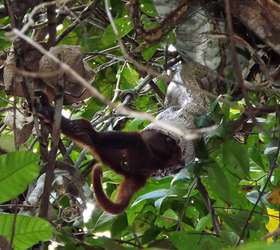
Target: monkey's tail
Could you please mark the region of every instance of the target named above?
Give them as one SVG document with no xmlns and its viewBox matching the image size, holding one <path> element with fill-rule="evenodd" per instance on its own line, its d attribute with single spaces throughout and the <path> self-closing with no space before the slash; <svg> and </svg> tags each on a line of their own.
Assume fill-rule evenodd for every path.
<svg viewBox="0 0 280 250">
<path fill-rule="evenodd" d="M 128 178 L 124 177 L 124 178 L 120 185 L 117 195 L 116 201 L 114 202 L 109 199 L 105 193 L 103 189 L 101 180 L 102 178 L 102 169 L 100 164 L 95 164 L 93 170 L 93 176 L 92 174 L 93 182 L 93 186 L 95 194 L 96 199 L 100 206 L 106 211 L 113 214 L 118 214 L 123 212 L 124 210 L 128 205 L 134 193 L 140 189 L 145 183 L 146 180 L 141 178 L 136 179 Z"/>
</svg>

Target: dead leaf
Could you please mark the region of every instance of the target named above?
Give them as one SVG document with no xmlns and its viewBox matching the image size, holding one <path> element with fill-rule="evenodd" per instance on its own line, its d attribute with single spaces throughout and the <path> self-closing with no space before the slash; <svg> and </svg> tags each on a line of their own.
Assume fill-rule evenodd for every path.
<svg viewBox="0 0 280 250">
<path fill-rule="evenodd" d="M 267 198 L 268 202 L 274 205 L 280 205 L 280 186 L 278 186 L 274 188 L 272 192 L 271 192 Z"/>
</svg>

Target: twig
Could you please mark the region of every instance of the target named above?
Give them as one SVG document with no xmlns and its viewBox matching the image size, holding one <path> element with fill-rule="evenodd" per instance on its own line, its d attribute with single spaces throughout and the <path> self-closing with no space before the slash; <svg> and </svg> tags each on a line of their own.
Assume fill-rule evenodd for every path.
<svg viewBox="0 0 280 250">
<path fill-rule="evenodd" d="M 6 2 L 5 0 L 6 4 L 8 12 L 8 13 L 11 19 L 11 24 L 13 28 L 14 28 L 18 27 L 16 25 L 15 15 L 13 13 L 12 6 L 10 0 L 6 0 Z"/>
<path fill-rule="evenodd" d="M 245 103 L 250 107 L 251 105 L 249 101 L 244 82 L 240 65 L 238 61 L 237 54 L 235 46 L 234 32 L 233 29 L 231 13 L 230 2 L 229 0 L 225 0 L 225 9 L 227 24 L 227 30 L 229 38 L 230 44 L 231 53 L 232 57 L 232 62 L 234 70 L 235 76 L 236 74 L 237 81 L 239 85 L 245 100 Z"/>
<path fill-rule="evenodd" d="M 56 3 L 52 3 L 54 4 L 48 6 L 47 9 L 48 27 L 49 38 L 48 41 L 48 48 L 49 48 L 55 45 L 56 39 L 56 7 Z M 50 2 L 52 2 L 51 0 Z"/>
<path fill-rule="evenodd" d="M 14 140 L 14 145 L 16 150 L 18 151 L 19 149 L 19 145 L 17 143 L 17 123 L 16 116 L 17 118 L 16 113 L 17 109 L 16 107 L 17 99 L 18 98 L 14 97 L 13 106 L 13 124 Z"/>
<path fill-rule="evenodd" d="M 6 209 L 10 209 L 15 207 L 20 208 L 30 209 L 37 208 L 37 207 L 36 205 L 20 204 L 2 204 L 1 203 L 0 208 Z"/>
<path fill-rule="evenodd" d="M 17 199 L 16 202 L 14 209 L 15 212 L 14 213 L 12 225 L 12 229 L 10 241 L 10 242 L 12 246 L 14 241 L 16 229 L 16 224 L 18 211 L 16 210 L 18 210 L 17 207 L 18 209 L 17 205 L 18 201 Z"/>
<path fill-rule="evenodd" d="M 247 212 L 252 211 L 248 209 L 237 208 L 231 207 L 227 207 L 213 206 L 214 209 L 232 210 Z M 268 215 L 267 213 L 256 211 L 254 211 L 254 214 L 263 215 L 261 216 L 271 217 L 276 219 L 280 219 L 280 216 L 272 215 Z"/>
<path fill-rule="evenodd" d="M 189 6 L 189 1 L 187 0 L 181 0 L 176 8 L 168 14 L 160 24 L 159 27 L 153 28 L 155 29 L 146 30 L 141 23 L 140 13 L 139 8 L 139 1 L 137 0 L 130 0 L 129 3 L 129 11 L 131 15 L 133 22 L 134 28 L 137 35 L 142 36 L 145 41 L 149 43 L 153 43 L 158 41 L 164 36 L 168 33 L 184 18 Z"/>
<path fill-rule="evenodd" d="M 267 239 L 272 237 L 275 238 L 279 236 L 280 234 L 280 225 L 279 223 L 277 229 L 272 231 L 273 232 L 268 232 L 263 238 L 262 236 L 262 240 L 267 240 Z"/>
<path fill-rule="evenodd" d="M 215 232 L 218 236 L 221 232 L 221 230 L 219 222 L 217 216 L 213 207 L 210 199 L 209 196 L 208 192 L 205 187 L 201 181 L 200 177 L 197 177 L 197 188 L 202 196 L 209 212 L 212 220 L 212 222 L 214 229 Z"/>
<path fill-rule="evenodd" d="M 165 97 L 165 96 L 164 94 L 153 80 L 149 81 L 149 84 L 151 88 L 158 96 L 161 100 L 162 101 L 164 101 Z"/>
<path fill-rule="evenodd" d="M 60 139 L 60 130 L 61 118 L 61 114 L 63 103 L 63 95 L 64 94 L 60 93 L 60 96 L 57 97 L 55 101 L 56 101 L 54 117 L 54 121 L 52 129 L 52 141 L 51 150 L 49 154 L 47 170 L 46 171 L 46 176 L 44 186 L 44 190 L 41 198 L 41 202 L 39 212 L 39 216 L 48 219 L 49 201 L 49 197 L 51 192 L 53 179 L 54 177 L 54 172 L 56 157 L 57 152 Z"/>
<path fill-rule="evenodd" d="M 189 183 L 188 193 L 186 194 L 186 198 L 183 205 L 182 210 L 179 216 L 178 225 L 177 223 L 176 231 L 179 231 L 185 214 L 185 210 L 189 203 L 190 202 L 191 194 L 194 188 L 196 187 L 197 183 L 195 180 L 190 184 Z"/>
</svg>

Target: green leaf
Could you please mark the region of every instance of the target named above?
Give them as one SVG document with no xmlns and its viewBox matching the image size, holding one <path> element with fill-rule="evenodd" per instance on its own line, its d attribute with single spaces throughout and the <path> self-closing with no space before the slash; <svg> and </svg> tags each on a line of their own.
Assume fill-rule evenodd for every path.
<svg viewBox="0 0 280 250">
<path fill-rule="evenodd" d="M 117 238 L 115 237 L 121 236 L 122 232 L 126 229 L 128 225 L 127 218 L 125 213 L 122 214 L 116 217 L 115 221 L 113 223 L 111 228 L 111 232 L 112 238 Z"/>
<path fill-rule="evenodd" d="M 192 231 L 194 232 L 173 232 L 169 234 L 169 237 L 172 243 L 176 248 L 178 250 L 194 249 L 197 250 L 215 250 L 220 249 L 222 248 L 222 244 L 219 240 L 219 239 L 211 235 L 200 233 L 196 231 Z"/>
<path fill-rule="evenodd" d="M 208 178 L 204 180 L 209 184 L 209 185 L 216 195 L 225 201 L 230 202 L 231 198 L 230 185 L 226 176 L 223 171 L 217 163 L 216 163 L 209 165 L 208 174 Z M 222 189 L 222 193 L 221 191 Z"/>
<path fill-rule="evenodd" d="M 0 235 L 4 236 L 8 240 L 10 240 L 13 231 L 13 227 L 14 219 L 16 219 L 14 230 L 14 234 L 13 247 L 17 250 L 23 250 L 28 248 L 41 241 L 46 241 L 51 239 L 53 233 L 53 229 L 51 225 L 46 221 L 40 218 L 31 217 L 22 215 L 18 215 L 16 216 L 12 214 L 0 214 Z"/>
<path fill-rule="evenodd" d="M 121 38 L 128 34 L 133 28 L 131 21 L 129 17 L 123 17 L 121 18 L 113 20 L 118 31 L 119 37 Z M 114 33 L 111 25 L 109 25 L 105 30 L 103 36 L 101 40 L 102 40 L 103 45 L 107 47 L 113 45 L 117 40 L 115 33 Z"/>
<path fill-rule="evenodd" d="M 209 213 L 208 215 L 201 218 L 198 222 L 195 229 L 197 230 L 195 231 L 202 231 L 206 228 L 209 227 L 211 227 L 212 223 L 211 225 L 211 217 Z"/>
<path fill-rule="evenodd" d="M 146 112 L 154 112 L 158 110 L 157 103 L 151 94 L 146 94 L 141 96 L 135 100 L 135 105 L 139 111 L 140 110 Z"/>
<path fill-rule="evenodd" d="M 145 125 L 147 125 L 147 121 L 142 120 L 144 119 L 139 119 L 135 118 L 127 122 L 125 126 L 124 131 L 136 131 L 141 130 L 145 128 Z"/>
<path fill-rule="evenodd" d="M 220 211 L 219 214 L 225 223 L 238 235 L 241 233 L 247 218 L 248 218 L 248 212 L 243 211 L 233 214 L 229 214 Z"/>
<path fill-rule="evenodd" d="M 178 221 L 178 216 L 174 210 L 170 209 L 168 209 L 159 217 L 158 218 L 155 223 L 159 228 L 165 228 L 167 229 L 172 227 L 176 225 Z"/>
<path fill-rule="evenodd" d="M 249 172 L 249 159 L 248 155 L 247 148 L 243 145 L 234 141 L 227 141 L 223 146 L 223 163 L 226 168 L 231 172 L 233 172 L 239 176 L 240 178 L 244 178 L 248 176 Z"/>
<path fill-rule="evenodd" d="M 39 169 L 38 164 L 39 159 L 38 155 L 36 155 L 30 152 L 12 152 L 7 154 L 0 156 L 0 202 L 4 202 L 13 199 L 26 190 L 27 186 L 37 177 L 39 173 Z"/>
<path fill-rule="evenodd" d="M 140 3 L 140 8 L 142 12 L 149 16 L 153 16 L 151 17 L 157 16 L 158 13 L 157 13 L 156 9 L 152 0 L 141 0 Z"/>
<path fill-rule="evenodd" d="M 145 200 L 151 199 L 160 198 L 164 197 L 170 194 L 170 190 L 168 189 L 158 189 L 160 190 L 156 190 L 145 194 L 140 196 L 135 200 L 131 206 L 135 206 L 139 203 Z"/>
<path fill-rule="evenodd" d="M 117 216 L 115 215 L 104 212 L 99 216 L 99 217 L 97 221 L 96 220 L 95 229 L 98 230 L 107 229 L 108 225 L 110 225 L 109 228 L 111 228 L 111 225 Z"/>
<path fill-rule="evenodd" d="M 159 47 L 159 45 L 157 44 L 150 46 L 146 48 L 142 51 L 142 57 L 143 57 L 145 61 L 149 61 L 153 56 L 156 52 Z"/>
<path fill-rule="evenodd" d="M 130 88 L 135 86 L 135 84 L 136 86 L 139 79 L 139 73 L 128 64 L 128 66 L 123 69 L 122 74 L 122 75 L 129 85 L 127 88 L 130 87 Z"/>
<path fill-rule="evenodd" d="M 164 177 L 166 178 L 158 179 L 159 180 L 154 179 L 150 179 L 143 188 L 134 195 L 136 201 L 140 196 L 141 196 L 148 193 L 162 189 L 166 189 L 167 190 L 170 186 L 170 182 L 171 178 L 169 177 Z M 128 222 L 129 225 L 133 225 L 132 224 L 136 218 L 140 213 L 143 213 L 142 209 L 146 207 L 143 199 L 142 201 L 144 202 L 138 202 L 138 204 L 136 205 L 130 206 L 126 211 Z M 145 200 L 145 201 L 149 201 L 150 200 Z M 133 205 L 133 200 L 132 203 Z"/>
<path fill-rule="evenodd" d="M 159 228 L 155 227 L 152 227 L 148 229 L 144 234 L 142 238 L 142 244 L 145 244 L 151 241 L 155 241 L 154 240 L 161 231 Z"/>
<path fill-rule="evenodd" d="M 259 147 L 258 147 L 256 143 L 255 145 L 252 146 L 250 152 L 250 156 L 253 161 L 259 166 L 263 169 L 265 169 L 265 166 L 263 162 L 262 154 Z"/>
<path fill-rule="evenodd" d="M 1 148 L 7 152 L 11 152 L 16 150 L 15 145 L 14 135 L 10 134 L 1 134 L 0 137 L 0 148 Z"/>
<path fill-rule="evenodd" d="M 280 248 L 280 244 L 278 243 L 268 244 L 264 242 L 253 242 L 255 243 L 250 243 L 242 246 L 238 248 L 234 247 L 226 250 L 279 250 Z"/>
<path fill-rule="evenodd" d="M 125 250 L 128 248 L 123 247 L 119 244 L 117 242 L 115 239 L 111 239 L 104 237 L 92 238 L 94 237 L 88 237 L 87 239 L 86 237 L 86 242 L 89 246 L 90 244 L 91 249 L 104 249 L 121 250 Z M 93 246 L 97 246 L 99 248 L 97 248 Z M 73 249 L 75 248 L 70 248 Z"/>
</svg>

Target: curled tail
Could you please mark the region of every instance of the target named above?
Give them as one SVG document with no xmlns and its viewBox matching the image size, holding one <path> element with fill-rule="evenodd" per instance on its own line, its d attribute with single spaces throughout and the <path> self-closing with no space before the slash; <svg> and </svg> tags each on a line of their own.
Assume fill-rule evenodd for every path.
<svg viewBox="0 0 280 250">
<path fill-rule="evenodd" d="M 93 182 L 93 186 L 96 198 L 97 201 L 102 208 L 106 211 L 113 214 L 118 214 L 123 212 L 124 210 L 128 205 L 131 199 L 135 192 L 139 190 L 145 183 L 146 179 L 142 178 L 136 178 L 138 179 L 124 177 L 123 181 L 122 181 L 118 190 L 116 201 L 114 202 L 109 199 L 105 193 L 103 189 L 101 180 L 102 178 L 102 169 L 100 165 L 101 164 L 96 164 L 93 169 L 93 176 L 92 174 Z"/>
</svg>

